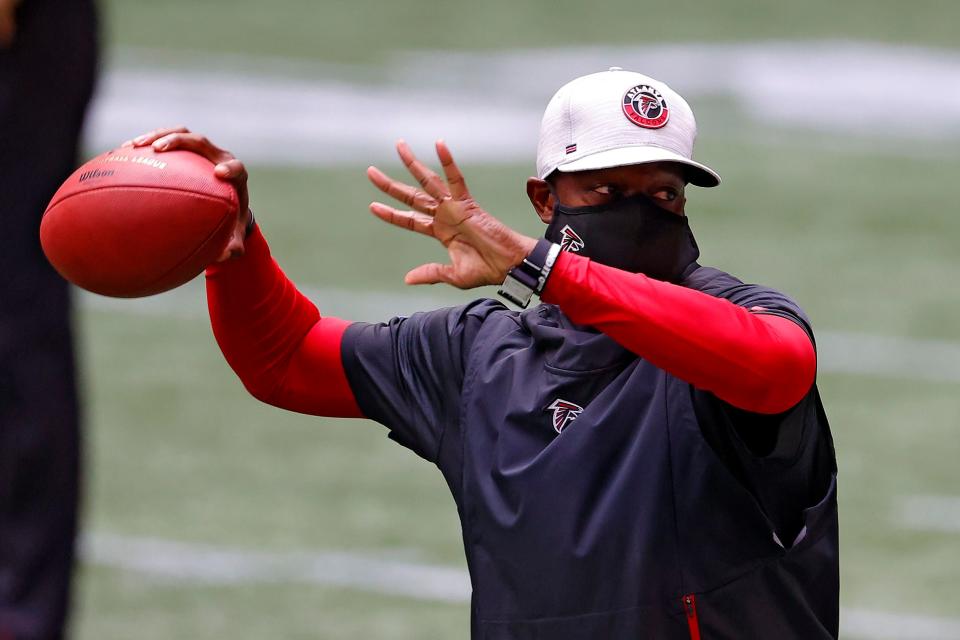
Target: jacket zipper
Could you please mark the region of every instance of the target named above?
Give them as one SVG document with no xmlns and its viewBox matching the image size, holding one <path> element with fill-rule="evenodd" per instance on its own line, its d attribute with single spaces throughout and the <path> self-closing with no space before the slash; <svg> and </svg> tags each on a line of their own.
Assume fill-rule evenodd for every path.
<svg viewBox="0 0 960 640">
<path fill-rule="evenodd" d="M 701 640 L 699 625 L 696 607 L 696 599 L 694 594 L 689 594 L 682 597 L 691 640 Z"/>
</svg>

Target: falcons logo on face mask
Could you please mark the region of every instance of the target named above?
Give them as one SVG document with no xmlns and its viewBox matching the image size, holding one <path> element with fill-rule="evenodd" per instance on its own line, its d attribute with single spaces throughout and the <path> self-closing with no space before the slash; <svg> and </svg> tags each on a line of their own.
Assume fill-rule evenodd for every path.
<svg viewBox="0 0 960 640">
<path fill-rule="evenodd" d="M 547 408 L 553 410 L 552 421 L 554 429 L 559 435 L 566 426 L 577 418 L 583 410 L 583 407 L 571 402 L 564 400 L 558 398 Z"/>
<path fill-rule="evenodd" d="M 586 245 L 585 244 L 581 237 L 568 225 L 565 225 L 561 230 L 561 251 L 578 252 Z"/>
</svg>

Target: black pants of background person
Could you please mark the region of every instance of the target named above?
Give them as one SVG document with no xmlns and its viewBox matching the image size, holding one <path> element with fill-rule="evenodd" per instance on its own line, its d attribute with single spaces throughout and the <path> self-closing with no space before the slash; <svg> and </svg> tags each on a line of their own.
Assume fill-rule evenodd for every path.
<svg viewBox="0 0 960 640">
<path fill-rule="evenodd" d="M 22 0 L 16 12 L 16 34 L 12 45 L 0 52 L 0 640 L 62 638 L 65 632 L 78 514 L 80 458 L 79 423 L 68 288 L 43 257 L 38 238 L 39 222 L 48 200 L 76 164 L 78 136 L 94 83 L 97 52 L 97 22 L 92 0 Z"/>
</svg>

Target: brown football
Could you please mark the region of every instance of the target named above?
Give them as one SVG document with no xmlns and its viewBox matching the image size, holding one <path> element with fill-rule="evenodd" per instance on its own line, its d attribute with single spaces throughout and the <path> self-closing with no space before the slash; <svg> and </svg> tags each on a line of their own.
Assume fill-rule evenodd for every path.
<svg viewBox="0 0 960 640">
<path fill-rule="evenodd" d="M 122 147 L 105 153 L 83 164 L 59 188 L 45 211 L 40 228 L 41 244 L 48 259 L 64 278 L 89 291 L 112 297 L 141 297 L 172 289 L 194 278 L 220 255 L 230 237 L 237 220 L 239 198 L 231 184 L 214 176 L 214 165 L 202 156 L 186 151 L 154 152 L 150 146 L 137 148 Z"/>
</svg>

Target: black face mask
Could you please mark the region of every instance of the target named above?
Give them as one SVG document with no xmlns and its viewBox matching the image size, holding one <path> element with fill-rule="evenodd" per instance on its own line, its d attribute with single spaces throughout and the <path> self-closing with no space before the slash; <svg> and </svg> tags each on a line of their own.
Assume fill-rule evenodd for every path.
<svg viewBox="0 0 960 640">
<path fill-rule="evenodd" d="M 546 239 L 561 245 L 562 249 L 582 255 L 602 264 L 631 272 L 644 274 L 651 278 L 677 283 L 681 280 L 685 271 L 699 256 L 699 251 L 686 217 L 665 210 L 645 195 L 640 194 L 618 200 L 610 204 L 599 206 L 569 207 L 557 204 L 545 234 Z"/>
</svg>

